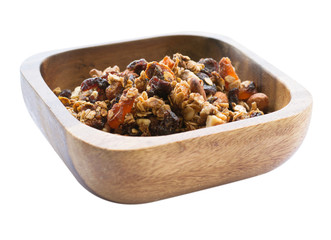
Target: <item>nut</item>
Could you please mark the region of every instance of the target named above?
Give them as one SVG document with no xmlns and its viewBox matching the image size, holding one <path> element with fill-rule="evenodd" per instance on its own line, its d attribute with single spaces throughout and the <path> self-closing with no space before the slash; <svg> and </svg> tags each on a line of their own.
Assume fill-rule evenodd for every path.
<svg viewBox="0 0 331 240">
<path fill-rule="evenodd" d="M 192 120 L 195 114 L 195 110 L 189 106 L 188 106 L 184 108 L 183 112 L 183 116 L 186 121 L 188 121 Z"/>
<path fill-rule="evenodd" d="M 219 99 L 221 103 L 226 103 L 230 102 L 228 100 L 228 98 L 225 93 L 224 93 L 220 91 L 219 91 L 217 92 L 216 92 L 214 96 L 218 98 Z"/>
<path fill-rule="evenodd" d="M 214 126 L 219 125 L 224 123 L 226 122 L 214 115 L 209 115 L 207 118 L 206 123 L 206 127 Z"/>
<path fill-rule="evenodd" d="M 203 95 L 204 100 L 206 100 L 206 96 L 205 92 L 203 88 L 203 86 L 200 82 L 200 79 L 196 77 L 190 77 L 188 80 L 188 84 L 189 82 L 191 92 L 199 93 L 202 97 Z"/>
<path fill-rule="evenodd" d="M 266 110 L 269 104 L 269 101 L 268 96 L 263 93 L 254 93 L 247 101 L 248 105 L 251 106 L 252 106 L 252 103 L 255 102 L 259 110 L 264 111 Z"/>
</svg>

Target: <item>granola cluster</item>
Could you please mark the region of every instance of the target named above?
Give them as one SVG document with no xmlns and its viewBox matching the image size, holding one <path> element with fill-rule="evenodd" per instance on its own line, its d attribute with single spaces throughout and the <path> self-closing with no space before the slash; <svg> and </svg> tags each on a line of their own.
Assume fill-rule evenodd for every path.
<svg viewBox="0 0 331 240">
<path fill-rule="evenodd" d="M 262 93 L 258 93 L 256 85 L 253 81 L 241 81 L 235 71 L 229 58 L 224 57 L 218 62 L 211 58 L 203 58 L 196 62 L 178 52 L 171 57 L 165 56 L 160 62 L 154 61 L 148 62 L 144 59 L 136 60 L 130 63 L 123 72 L 118 66 L 109 67 L 104 70 L 92 69 L 90 73 L 90 78 L 86 79 L 77 87 L 72 92 L 68 89 L 62 90 L 58 88 L 52 90 L 63 104 L 73 116 L 86 125 L 111 133 L 134 136 L 153 136 L 164 135 L 218 125 L 239 120 L 263 115 L 268 107 L 268 97 Z"/>
</svg>

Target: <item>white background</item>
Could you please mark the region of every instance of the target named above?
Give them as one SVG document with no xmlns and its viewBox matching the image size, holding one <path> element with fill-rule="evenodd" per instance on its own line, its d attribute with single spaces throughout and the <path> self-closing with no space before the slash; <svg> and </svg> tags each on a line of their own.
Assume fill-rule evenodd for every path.
<svg viewBox="0 0 331 240">
<path fill-rule="evenodd" d="M 330 107 L 331 80 L 330 76 L 331 60 L 330 34 L 331 16 L 327 1 L 234 1 L 153 1 L 30 1 L 1 2 L 0 22 L 1 26 L 0 49 L 1 73 L 1 107 L 0 128 L 1 144 L 0 177 L 0 239 L 220 239 L 331 239 L 331 216 Z M 314 101 L 313 115 L 307 136 L 298 151 L 283 165 L 270 173 L 238 182 L 152 203 L 139 205 L 122 205 L 103 200 L 89 193 L 77 182 L 36 126 L 27 112 L 21 95 L 19 69 L 23 60 L 31 55 L 45 51 L 167 33 L 178 31 L 201 31 L 225 35 L 240 43 L 284 72 L 297 81 L 312 93 Z"/>
</svg>

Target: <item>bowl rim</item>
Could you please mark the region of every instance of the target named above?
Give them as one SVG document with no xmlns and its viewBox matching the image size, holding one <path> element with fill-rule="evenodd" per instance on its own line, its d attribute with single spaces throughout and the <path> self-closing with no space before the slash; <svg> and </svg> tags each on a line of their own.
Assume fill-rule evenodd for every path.
<svg viewBox="0 0 331 240">
<path fill-rule="evenodd" d="M 262 124 L 273 121 L 277 121 L 297 115 L 310 106 L 312 102 L 312 98 L 309 92 L 302 86 L 282 72 L 255 54 L 233 40 L 225 36 L 212 33 L 192 32 L 181 32 L 175 33 L 150 36 L 148 37 L 136 38 L 120 41 L 116 41 L 99 44 L 49 51 L 37 54 L 30 57 L 23 62 L 20 69 L 21 75 L 31 86 L 64 128 L 67 133 L 79 140 L 99 148 L 104 149 L 117 151 L 134 150 L 140 150 L 149 148 L 201 137 L 253 126 Z M 53 93 L 46 83 L 41 74 L 41 64 L 48 58 L 54 55 L 69 51 L 121 43 L 165 37 L 172 37 L 175 36 L 181 36 L 204 37 L 222 41 L 237 49 L 262 66 L 265 71 L 277 78 L 289 91 L 291 98 L 288 104 L 279 110 L 266 114 L 257 118 L 252 118 L 211 127 L 167 135 L 143 137 L 139 136 L 126 136 L 110 133 L 95 129 L 84 124 L 79 121 L 72 116 Z"/>
</svg>

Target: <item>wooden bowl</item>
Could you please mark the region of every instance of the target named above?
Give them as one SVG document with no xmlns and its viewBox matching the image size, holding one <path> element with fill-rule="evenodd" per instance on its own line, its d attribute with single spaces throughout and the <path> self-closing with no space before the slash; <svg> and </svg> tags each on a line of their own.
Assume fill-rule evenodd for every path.
<svg viewBox="0 0 331 240">
<path fill-rule="evenodd" d="M 120 203 L 141 203 L 153 201 L 212 187 L 258 175 L 270 171 L 284 162 L 296 151 L 303 140 L 307 130 L 311 114 L 312 102 L 311 96 L 303 87 L 269 64 L 233 41 L 223 36 L 204 34 L 186 34 L 169 35 L 101 45 L 48 52 L 30 57 L 21 65 L 21 84 L 25 102 L 33 119 L 56 151 L 80 183 L 87 189 L 101 198 Z M 81 123 L 70 114 L 52 92 L 55 87 L 68 88 L 72 89 L 88 76 L 89 70 L 93 68 L 103 69 L 111 65 L 119 65 L 122 69 L 134 59 L 160 60 L 164 55 L 171 55 L 177 52 L 187 55 L 197 61 L 202 57 L 211 57 L 218 59 L 228 55 L 242 80 L 253 80 L 259 86 L 259 90 L 267 94 L 270 100 L 270 113 L 262 116 L 202 129 L 164 136 L 146 137 L 131 137 L 112 134 L 97 130 Z"/>
</svg>

